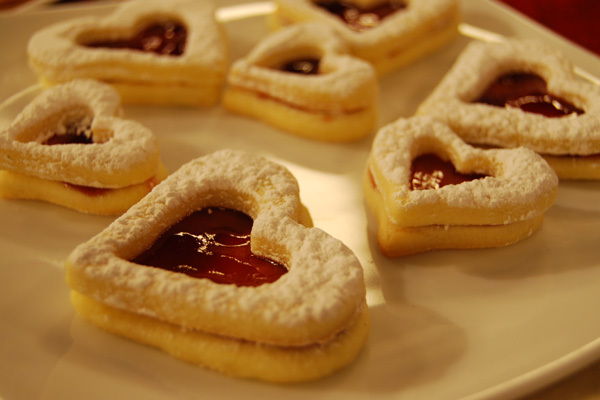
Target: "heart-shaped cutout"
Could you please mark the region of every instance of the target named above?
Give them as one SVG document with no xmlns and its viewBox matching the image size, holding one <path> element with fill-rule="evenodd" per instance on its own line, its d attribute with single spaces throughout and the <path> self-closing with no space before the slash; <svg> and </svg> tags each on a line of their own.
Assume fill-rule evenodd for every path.
<svg viewBox="0 0 600 400">
<path fill-rule="evenodd" d="M 375 74 L 370 65 L 347 54 L 347 47 L 335 32 L 326 26 L 319 24 L 302 24 L 278 31 L 266 37 L 245 57 L 235 62 L 230 70 L 227 80 L 229 85 L 224 94 L 223 103 L 225 107 L 238 113 L 262 120 L 283 130 L 312 139 L 326 141 L 349 141 L 364 137 L 374 130 L 377 117 L 376 99 L 377 95 L 377 83 Z"/>
<path fill-rule="evenodd" d="M 411 1 L 391 0 L 384 1 L 378 0 L 325 0 L 321 1 L 307 0 L 276 0 L 277 7 L 273 17 L 274 26 L 282 26 L 309 21 L 323 23 L 337 31 L 350 47 L 352 54 L 365 60 L 372 64 L 380 75 L 386 74 L 423 56 L 439 48 L 457 36 L 460 13 L 458 0 L 415 0 Z"/>
<path fill-rule="evenodd" d="M 10 125 L 0 133 L 0 167 L 3 171 L 0 180 L 0 193 L 4 197 L 39 199 L 94 213 L 111 214 L 122 212 L 142 197 L 157 183 L 164 178 L 166 174 L 160 162 L 158 145 L 153 133 L 137 122 L 123 119 L 119 95 L 111 86 L 90 80 L 76 80 L 65 84 L 58 85 L 41 93 L 18 114 Z"/>
<path fill-rule="evenodd" d="M 28 52 L 30 63 L 44 84 L 50 85 L 80 78 L 89 78 L 104 81 L 113 85 L 119 90 L 124 103 L 148 104 L 211 105 L 217 102 L 225 77 L 227 65 L 227 45 L 223 32 L 214 15 L 214 7 L 211 3 L 185 0 L 160 1 L 156 0 L 126 2 L 104 18 L 87 17 L 70 20 L 47 27 L 35 33 L 29 41 Z"/>
<path fill-rule="evenodd" d="M 153 191 L 97 236 L 76 248 L 66 261 L 67 280 L 72 289 L 74 305 L 82 315 L 105 329 L 158 347 L 181 358 L 231 374 L 273 381 L 294 381 L 312 379 L 325 375 L 351 362 L 365 342 L 368 329 L 368 315 L 365 303 L 365 290 L 361 265 L 352 252 L 340 242 L 318 229 L 304 226 L 311 220 L 300 201 L 298 183 L 286 169 L 261 157 L 230 150 L 223 150 L 190 162 L 163 181 Z M 250 241 L 251 249 L 256 256 L 270 259 L 287 267 L 287 272 L 277 280 L 254 287 L 217 283 L 209 279 L 198 279 L 185 274 L 130 262 L 154 244 L 162 233 L 192 213 L 210 207 L 221 207 L 241 212 L 253 219 Z M 216 355 L 212 345 L 220 350 Z"/>
<path fill-rule="evenodd" d="M 540 227 L 545 213 L 553 203 L 557 193 L 558 181 L 552 169 L 538 154 L 525 148 L 509 149 L 482 149 L 468 145 L 447 126 L 429 117 L 414 117 L 409 119 L 401 119 L 381 129 L 374 140 L 365 175 L 364 186 L 368 202 L 378 221 L 378 242 L 383 253 L 389 256 L 400 256 L 434 249 L 498 247 L 514 243 L 527 237 Z M 445 170 L 438 168 L 426 184 L 413 188 L 416 161 L 420 156 L 432 154 L 452 166 L 462 178 L 458 182 L 440 186 L 438 180 Z"/>
<path fill-rule="evenodd" d="M 432 93 L 420 106 L 417 113 L 431 115 L 449 124 L 455 132 L 468 142 L 480 145 L 506 147 L 525 146 L 541 154 L 555 170 L 561 179 L 600 179 L 600 87 L 577 76 L 574 71 L 574 66 L 558 51 L 536 41 L 512 39 L 497 43 L 472 42 L 461 54 L 451 69 Z M 509 97 L 507 106 L 503 97 Z"/>
</svg>

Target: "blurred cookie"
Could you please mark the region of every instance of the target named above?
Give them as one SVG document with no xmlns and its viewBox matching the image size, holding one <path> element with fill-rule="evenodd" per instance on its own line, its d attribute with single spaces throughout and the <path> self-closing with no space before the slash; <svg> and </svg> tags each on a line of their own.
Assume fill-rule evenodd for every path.
<svg viewBox="0 0 600 400">
<path fill-rule="evenodd" d="M 84 17 L 58 23 L 40 30 L 31 37 L 28 46 L 28 55 L 30 63 L 44 84 L 51 85 L 79 78 L 91 78 L 109 83 L 119 90 L 123 103 L 193 105 L 201 106 L 215 104 L 219 98 L 227 67 L 227 45 L 222 29 L 215 19 L 213 6 L 211 2 L 184 0 L 138 0 L 126 2 L 106 17 Z"/>
<path fill-rule="evenodd" d="M 336 142 L 356 140 L 374 132 L 377 120 L 377 83 L 375 73 L 369 64 L 348 54 L 348 48 L 333 29 L 321 24 L 300 24 L 278 31 L 266 37 L 245 57 L 236 61 L 228 74 L 228 87 L 224 94 L 223 103 L 225 107 L 238 113 L 262 120 L 280 129 L 311 139 Z"/>
</svg>

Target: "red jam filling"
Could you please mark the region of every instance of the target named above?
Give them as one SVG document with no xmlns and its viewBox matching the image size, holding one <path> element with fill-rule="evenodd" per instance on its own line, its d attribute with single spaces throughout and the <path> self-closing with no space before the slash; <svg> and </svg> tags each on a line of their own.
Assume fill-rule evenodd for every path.
<svg viewBox="0 0 600 400">
<path fill-rule="evenodd" d="M 304 58 L 300 59 L 296 59 L 282 64 L 275 69 L 287 72 L 308 75 L 315 75 L 319 73 L 319 67 L 320 59 L 316 58 Z"/>
<path fill-rule="evenodd" d="M 90 124 L 84 125 L 76 123 L 72 123 L 65 126 L 65 132 L 59 133 L 55 133 L 50 137 L 43 141 L 42 144 L 47 145 L 76 144 L 89 144 L 93 143 L 93 138 L 91 132 L 90 134 L 91 128 Z"/>
<path fill-rule="evenodd" d="M 465 182 L 483 178 L 487 175 L 479 174 L 465 174 L 459 173 L 451 162 L 444 161 L 434 154 L 425 154 L 414 159 L 412 163 L 411 174 L 411 190 L 438 189 L 447 185 L 456 185 Z"/>
<path fill-rule="evenodd" d="M 322 0 L 314 2 L 316 5 L 339 17 L 352 29 L 359 32 L 375 27 L 380 24 L 383 19 L 397 11 L 407 7 L 407 0 L 391 0 L 382 3 L 370 8 L 360 8 L 348 1 L 332 1 Z"/>
<path fill-rule="evenodd" d="M 288 271 L 285 267 L 273 261 L 255 256 L 250 249 L 250 236 L 253 220 L 245 214 L 235 210 L 223 208 L 207 208 L 194 212 L 171 227 L 159 237 L 153 245 L 133 260 L 134 263 L 165 269 L 171 271 L 184 273 L 195 278 L 207 278 L 217 283 L 232 284 L 239 286 L 257 286 L 275 281 Z"/>
<path fill-rule="evenodd" d="M 500 77 L 492 84 L 477 102 L 483 103 L 500 107 L 518 107 L 524 111 L 543 115 L 547 117 L 561 117 L 576 114 L 581 114 L 584 112 L 565 100 L 558 98 L 548 93 L 544 79 L 534 74 L 526 73 L 511 73 Z"/>
<path fill-rule="evenodd" d="M 101 40 L 84 44 L 85 46 L 95 48 L 125 49 L 129 49 L 147 52 L 151 52 L 163 55 L 178 56 L 184 53 L 187 36 L 187 31 L 184 26 L 174 21 L 156 22 L 144 29 L 131 38 L 118 40 Z"/>
</svg>

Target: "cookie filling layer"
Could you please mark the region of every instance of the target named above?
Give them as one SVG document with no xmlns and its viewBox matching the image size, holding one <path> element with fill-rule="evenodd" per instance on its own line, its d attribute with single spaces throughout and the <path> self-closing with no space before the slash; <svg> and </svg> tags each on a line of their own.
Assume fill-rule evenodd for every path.
<svg viewBox="0 0 600 400">
<path fill-rule="evenodd" d="M 501 76 L 494 82 L 490 86 L 477 102 L 500 107 L 517 107 L 527 112 L 539 114 L 552 118 L 583 114 L 583 111 L 565 100 L 548 93 L 544 79 L 537 75 L 528 73 L 512 73 Z"/>
<path fill-rule="evenodd" d="M 253 221 L 247 214 L 231 209 L 210 207 L 193 212 L 163 233 L 152 246 L 132 261 L 136 263 L 182 273 L 197 278 L 207 278 L 217 283 L 232 284 L 239 286 L 257 286 L 275 281 L 287 272 L 287 268 L 276 262 L 256 256 L 250 251 L 250 237 Z"/>
<path fill-rule="evenodd" d="M 51 136 L 45 139 L 41 144 L 48 145 L 75 144 L 89 144 L 94 143 L 91 128 L 91 121 L 90 124 L 84 124 L 74 123 L 65 125 L 64 131 L 51 133 Z"/>
<path fill-rule="evenodd" d="M 359 32 L 378 26 L 383 19 L 394 13 L 407 7 L 407 2 L 403 0 L 390 0 L 369 8 L 364 8 L 358 7 L 350 2 L 346 1 L 316 1 L 315 4 L 319 7 L 324 9 L 342 19 L 350 29 Z"/>
<path fill-rule="evenodd" d="M 411 168 L 411 189 L 415 190 L 438 189 L 447 185 L 456 185 L 465 182 L 483 178 L 487 175 L 479 174 L 463 174 L 457 171 L 452 163 L 444 160 L 433 154 L 424 154 L 414 159 Z"/>
<path fill-rule="evenodd" d="M 115 40 L 100 40 L 83 44 L 84 46 L 94 48 L 123 49 L 128 49 L 155 53 L 163 55 L 176 56 L 182 55 L 185 49 L 187 34 L 187 29 L 181 24 L 175 21 L 165 21 L 152 24 L 130 38 Z"/>
<path fill-rule="evenodd" d="M 276 69 L 286 72 L 295 73 L 305 75 L 315 75 L 319 74 L 319 69 L 320 59 L 316 58 L 303 58 L 301 59 L 297 59 L 286 62 L 276 67 Z"/>
</svg>

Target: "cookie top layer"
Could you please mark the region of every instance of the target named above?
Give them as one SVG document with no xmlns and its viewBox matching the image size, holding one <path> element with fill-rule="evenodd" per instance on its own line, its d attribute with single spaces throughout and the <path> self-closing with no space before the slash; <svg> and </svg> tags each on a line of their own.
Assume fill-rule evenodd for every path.
<svg viewBox="0 0 600 400">
<path fill-rule="evenodd" d="M 480 149 L 467 144 L 446 125 L 428 117 L 414 117 L 409 119 L 401 119 L 384 127 L 377 133 L 368 162 L 368 167 L 377 189 L 381 192 L 388 216 L 400 226 L 451 225 L 493 225 L 513 223 L 541 215 L 552 205 L 557 194 L 558 180 L 555 173 L 539 155 L 527 148 L 507 149 Z M 487 175 L 483 178 L 444 187 L 437 189 L 411 190 L 411 168 L 414 159 L 421 155 L 430 153 L 451 162 L 459 172 Z"/>
<path fill-rule="evenodd" d="M 75 80 L 44 91 L 22 110 L 8 127 L 0 133 L 0 168 L 55 181 L 61 181 L 78 185 L 103 188 L 116 188 L 144 182 L 156 173 L 159 163 L 159 151 L 157 142 L 152 132 L 137 122 L 123 119 L 119 95 L 111 86 L 93 80 Z M 51 137 L 63 135 L 70 129 L 76 129 L 92 143 L 87 144 L 73 143 L 50 145 L 43 143 Z"/>
<path fill-rule="evenodd" d="M 76 248 L 67 260 L 67 280 L 73 289 L 114 307 L 148 315 L 188 328 L 241 339 L 287 346 L 307 345 L 327 340 L 344 329 L 355 317 L 366 298 L 361 264 L 347 247 L 321 230 L 301 225 L 303 212 L 297 182 L 288 170 L 259 156 L 231 150 L 223 150 L 190 162 L 155 187 L 153 191 L 97 236 Z M 255 287 L 244 287 L 216 283 L 207 279 L 198 279 L 182 274 L 129 262 L 151 245 L 156 238 L 170 226 L 193 211 L 211 206 L 218 206 L 236 209 L 252 217 L 251 246 L 254 253 L 285 265 L 290 270 L 275 282 Z"/>
<path fill-rule="evenodd" d="M 577 76 L 571 63 L 558 51 L 536 41 L 517 39 L 508 39 L 503 42 L 495 43 L 473 42 L 461 54 L 451 69 L 432 93 L 420 106 L 417 113 L 430 115 L 448 123 L 466 142 L 504 147 L 525 146 L 539 153 L 555 155 L 587 155 L 600 153 L 600 87 Z M 516 72 L 537 74 L 545 81 L 549 92 L 583 110 L 583 114 L 557 118 L 549 118 L 542 115 L 530 113 L 517 108 L 503 108 L 475 102 L 492 82 L 503 75 Z"/>
<path fill-rule="evenodd" d="M 236 61 L 229 72 L 228 81 L 230 85 L 265 94 L 303 110 L 327 112 L 350 112 L 370 107 L 376 101 L 377 91 L 376 75 L 372 67 L 367 63 L 351 56 L 347 45 L 333 29 L 323 24 L 307 23 L 292 26 L 269 35 L 263 40 L 245 57 Z M 309 76 L 285 72 L 275 68 L 283 62 L 302 58 L 310 58 L 319 59 L 319 74 Z"/>
<path fill-rule="evenodd" d="M 114 82 L 131 81 L 142 84 L 163 83 L 167 82 L 182 85 L 195 85 L 224 79 L 227 63 L 227 45 L 220 25 L 216 22 L 212 3 L 204 1 L 176 0 L 165 1 L 157 0 L 138 0 L 124 3 L 112 13 L 102 18 L 94 17 L 79 18 L 55 24 L 39 31 L 33 35 L 28 44 L 28 53 L 32 66 L 47 79 L 54 82 L 61 82 L 77 78 L 91 78 Z M 181 55 L 176 57 L 141 51 L 126 49 L 115 49 L 87 47 L 86 43 L 99 41 L 122 40 L 133 36 L 148 26 L 166 20 L 171 20 L 181 24 L 187 29 L 185 49 Z"/>
<path fill-rule="evenodd" d="M 277 0 L 280 15 L 284 19 L 291 19 L 295 22 L 310 21 L 325 23 L 333 27 L 360 57 L 371 58 L 380 56 L 392 47 L 410 47 L 418 44 L 419 36 L 423 32 L 423 28 L 434 29 L 437 25 L 453 23 L 458 19 L 459 9 L 457 0 L 412 0 L 407 2 L 407 6 L 386 17 L 375 27 L 361 31 L 353 30 L 339 17 L 316 5 L 314 0 Z M 347 2 L 362 8 L 367 8 L 381 4 L 382 0 L 357 0 Z"/>
</svg>

